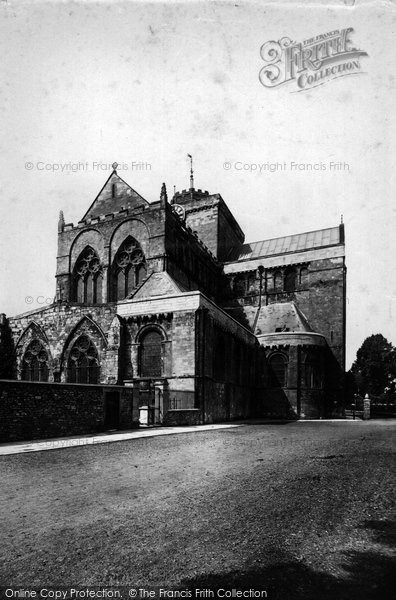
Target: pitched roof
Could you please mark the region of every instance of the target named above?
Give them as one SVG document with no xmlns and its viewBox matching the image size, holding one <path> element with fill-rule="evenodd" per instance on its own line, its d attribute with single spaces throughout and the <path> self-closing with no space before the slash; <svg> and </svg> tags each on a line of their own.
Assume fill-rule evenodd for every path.
<svg viewBox="0 0 396 600">
<path fill-rule="evenodd" d="M 340 233 L 340 226 L 335 227 L 271 239 L 245 244 L 233 251 L 228 259 L 229 262 L 265 257 L 281 254 L 302 251 L 322 247 L 331 246 L 343 243 Z"/>
<path fill-rule="evenodd" d="M 166 272 L 152 272 L 137 290 L 132 295 L 129 301 L 138 300 L 144 298 L 148 298 L 165 295 L 180 294 L 180 292 L 184 292 L 188 291 L 178 283 Z"/>
<path fill-rule="evenodd" d="M 286 302 L 284 303 L 276 303 L 261 307 L 257 320 L 255 330 L 255 334 L 262 334 L 279 332 L 284 331 L 292 331 L 290 332 L 300 331 L 311 332 L 312 330 L 305 316 L 296 305 L 294 302 Z"/>
<path fill-rule="evenodd" d="M 107 180 L 97 196 L 81 220 L 94 218 L 103 215 L 118 211 L 124 208 L 128 209 L 137 207 L 139 205 L 148 205 L 148 202 L 125 182 L 114 170 Z M 113 184 L 115 184 L 115 195 L 113 195 Z"/>
</svg>

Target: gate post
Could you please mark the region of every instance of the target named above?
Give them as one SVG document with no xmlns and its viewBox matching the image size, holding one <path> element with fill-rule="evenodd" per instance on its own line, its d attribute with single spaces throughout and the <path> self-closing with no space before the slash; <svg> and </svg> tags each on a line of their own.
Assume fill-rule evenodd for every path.
<svg viewBox="0 0 396 600">
<path fill-rule="evenodd" d="M 367 393 L 366 393 L 365 397 L 363 401 L 363 420 L 367 420 L 371 418 L 371 401 Z"/>
</svg>

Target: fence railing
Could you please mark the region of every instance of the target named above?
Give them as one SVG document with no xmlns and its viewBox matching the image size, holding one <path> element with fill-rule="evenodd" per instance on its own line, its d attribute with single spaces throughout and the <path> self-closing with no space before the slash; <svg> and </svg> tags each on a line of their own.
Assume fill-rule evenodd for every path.
<svg viewBox="0 0 396 600">
<path fill-rule="evenodd" d="M 195 392 L 186 390 L 168 390 L 169 398 L 169 410 L 187 410 L 195 408 Z"/>
</svg>

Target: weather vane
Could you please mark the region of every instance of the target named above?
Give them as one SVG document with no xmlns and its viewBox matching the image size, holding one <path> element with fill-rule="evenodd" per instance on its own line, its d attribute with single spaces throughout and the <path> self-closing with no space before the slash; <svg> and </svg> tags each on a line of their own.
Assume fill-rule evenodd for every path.
<svg viewBox="0 0 396 600">
<path fill-rule="evenodd" d="M 188 156 L 190 160 L 190 189 L 193 189 L 194 187 L 193 170 L 193 159 L 191 155 L 189 153 Z"/>
</svg>

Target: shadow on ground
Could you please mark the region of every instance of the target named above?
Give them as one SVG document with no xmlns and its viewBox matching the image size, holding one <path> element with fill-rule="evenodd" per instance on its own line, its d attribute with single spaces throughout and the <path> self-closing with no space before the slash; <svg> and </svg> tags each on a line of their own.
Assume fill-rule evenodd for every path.
<svg viewBox="0 0 396 600">
<path fill-rule="evenodd" d="M 396 587 L 396 559 L 390 555 L 390 547 L 395 537 L 395 523 L 388 521 L 366 521 L 362 526 L 375 532 L 373 543 L 389 546 L 383 550 L 359 552 L 355 551 L 343 552 L 339 557 L 338 566 L 342 568 L 343 574 L 336 576 L 327 572 L 315 570 L 303 563 L 279 551 L 276 563 L 264 565 L 247 571 L 235 571 L 201 576 L 182 581 L 182 585 L 190 589 L 194 588 L 217 590 L 222 588 L 226 590 L 238 589 L 243 590 L 266 590 L 270 600 L 387 600 L 393 598 Z"/>
</svg>

